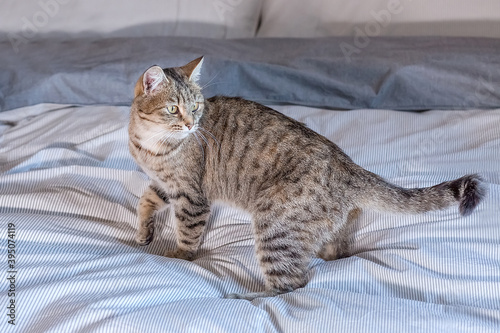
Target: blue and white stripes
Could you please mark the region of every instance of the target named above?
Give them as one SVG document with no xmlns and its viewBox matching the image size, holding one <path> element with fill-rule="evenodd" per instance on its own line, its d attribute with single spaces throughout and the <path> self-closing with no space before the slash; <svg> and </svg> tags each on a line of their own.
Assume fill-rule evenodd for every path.
<svg viewBox="0 0 500 333">
<path fill-rule="evenodd" d="M 340 112 L 298 107 L 279 107 L 284 113 L 307 123 L 310 127 L 336 142 L 359 164 L 402 186 L 427 186 L 473 172 L 481 173 L 489 184 L 489 195 L 473 215 L 463 218 L 453 209 L 414 216 L 396 216 L 365 211 L 353 226 L 351 257 L 333 262 L 312 261 L 309 285 L 292 293 L 273 298 L 248 301 L 223 299 L 224 294 L 263 290 L 263 282 L 254 254 L 251 223 L 248 214 L 223 204 L 214 207 L 197 259 L 191 262 L 163 257 L 163 253 L 174 246 L 172 217 L 169 209 L 161 213 L 155 240 L 148 247 L 138 247 L 133 240 L 137 225 L 135 207 L 148 182 L 128 154 L 127 135 L 128 109 L 123 107 L 73 107 L 48 104 L 0 113 L 0 182 L 0 262 L 7 267 L 7 223 L 16 225 L 16 327 L 7 323 L 8 280 L 1 278 L 0 332 L 497 332 L 500 327 L 500 111 L 471 111 L 458 115 L 456 110 L 417 114 L 370 110 Z M 428 135 L 434 144 L 419 148 Z"/>
</svg>

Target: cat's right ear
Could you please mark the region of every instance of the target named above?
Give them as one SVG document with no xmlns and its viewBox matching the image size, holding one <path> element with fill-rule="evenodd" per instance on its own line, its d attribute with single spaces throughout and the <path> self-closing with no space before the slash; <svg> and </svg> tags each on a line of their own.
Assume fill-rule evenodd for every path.
<svg viewBox="0 0 500 333">
<path fill-rule="evenodd" d="M 156 65 L 151 67 L 141 76 L 136 84 L 134 91 L 135 98 L 139 95 L 143 94 L 147 95 L 155 92 L 162 82 L 167 80 L 162 68 Z"/>
</svg>

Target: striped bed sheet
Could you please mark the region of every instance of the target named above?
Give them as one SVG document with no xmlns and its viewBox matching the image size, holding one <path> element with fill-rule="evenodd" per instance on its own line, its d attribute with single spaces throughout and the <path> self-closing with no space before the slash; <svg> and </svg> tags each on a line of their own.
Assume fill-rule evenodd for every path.
<svg viewBox="0 0 500 333">
<path fill-rule="evenodd" d="M 334 261 L 312 260 L 308 285 L 291 293 L 252 301 L 225 299 L 226 294 L 263 290 L 263 282 L 254 253 L 250 218 L 247 213 L 220 203 L 215 204 L 199 254 L 193 262 L 163 257 L 163 253 L 174 248 L 173 217 L 168 209 L 160 214 L 155 241 L 141 248 L 133 242 L 137 224 L 135 208 L 149 181 L 130 156 L 127 147 L 128 107 L 41 104 L 0 113 L 0 245 L 5 277 L 2 281 L 0 332 L 440 332 L 500 332 L 500 110 L 432 111 L 417 113 L 382 110 L 335 111 L 299 106 L 278 106 L 274 108 L 302 122 L 336 143 L 360 165 L 399 185 L 407 187 L 428 186 L 469 173 L 480 173 L 488 184 L 488 195 L 471 216 L 461 217 L 456 208 L 412 216 L 393 215 L 364 211 L 356 221 L 350 233 L 350 257 Z M 15 257 L 9 258 L 9 250 L 15 250 Z"/>
</svg>

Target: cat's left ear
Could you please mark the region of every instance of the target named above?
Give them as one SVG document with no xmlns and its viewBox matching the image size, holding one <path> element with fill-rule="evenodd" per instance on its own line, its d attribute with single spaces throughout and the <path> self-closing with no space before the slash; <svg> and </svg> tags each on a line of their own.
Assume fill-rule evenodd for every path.
<svg viewBox="0 0 500 333">
<path fill-rule="evenodd" d="M 201 57 L 196 59 L 192 61 L 186 65 L 182 67 L 181 68 L 184 73 L 188 76 L 191 81 L 198 82 L 200 75 L 204 57 L 203 56 Z"/>
</svg>

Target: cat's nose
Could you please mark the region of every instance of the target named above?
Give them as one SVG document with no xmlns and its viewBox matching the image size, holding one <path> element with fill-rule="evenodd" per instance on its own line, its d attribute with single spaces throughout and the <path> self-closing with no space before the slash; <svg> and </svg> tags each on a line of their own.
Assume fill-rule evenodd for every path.
<svg viewBox="0 0 500 333">
<path fill-rule="evenodd" d="M 182 119 L 185 126 L 190 130 L 193 128 L 194 124 L 194 118 L 191 116 L 187 115 Z"/>
</svg>

